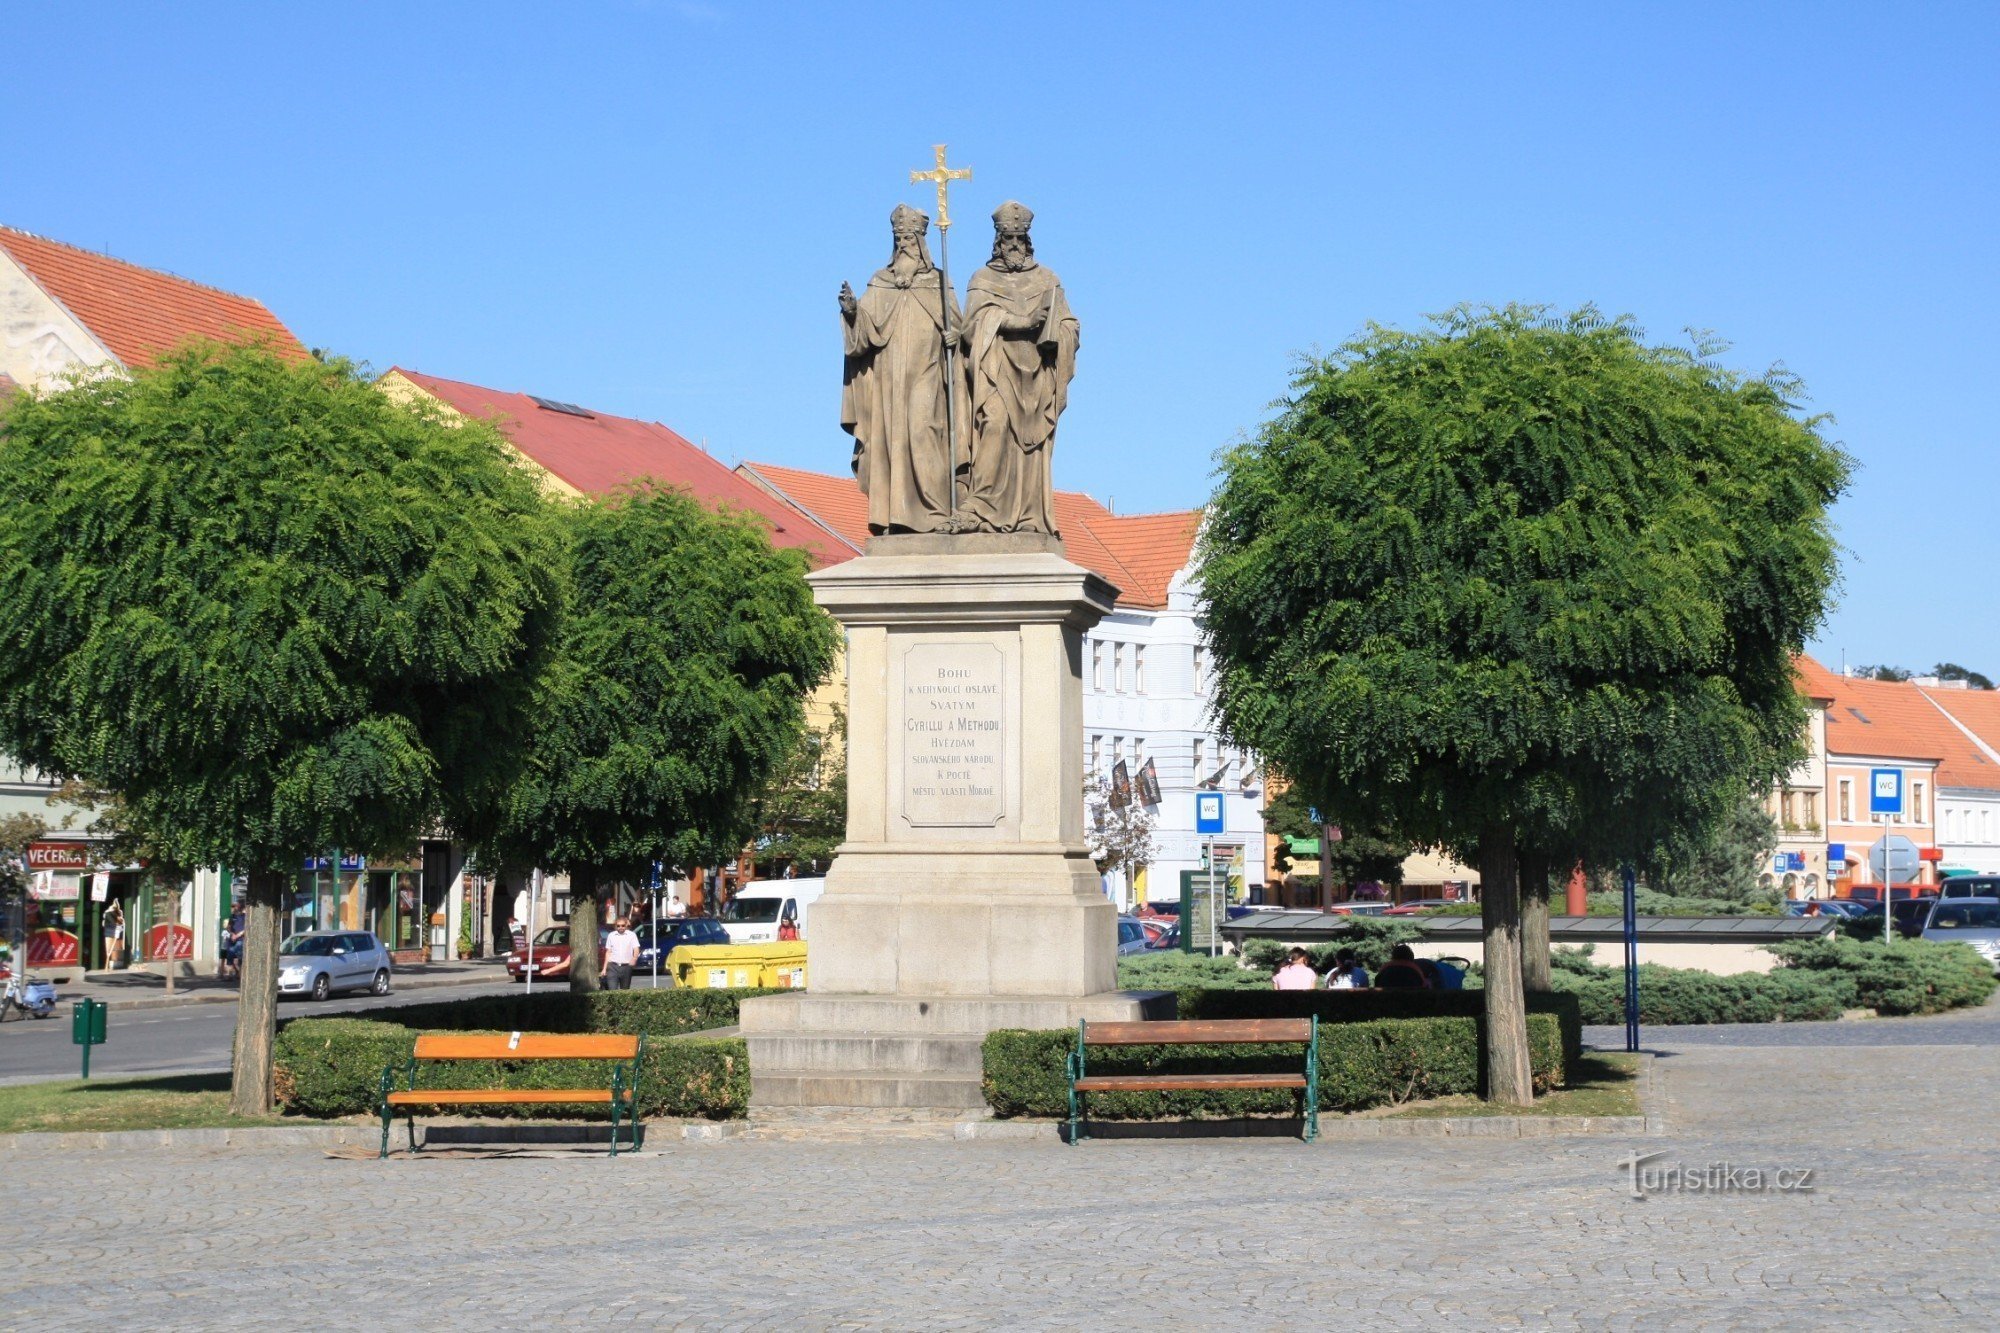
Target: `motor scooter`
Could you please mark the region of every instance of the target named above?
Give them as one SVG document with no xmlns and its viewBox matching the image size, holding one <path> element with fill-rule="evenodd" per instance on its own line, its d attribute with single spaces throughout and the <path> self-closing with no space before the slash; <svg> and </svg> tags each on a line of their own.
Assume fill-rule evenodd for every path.
<svg viewBox="0 0 2000 1333">
<path fill-rule="evenodd" d="M 6 974 L 4 991 L 0 991 L 0 1023 L 15 1011 L 39 1019 L 46 1019 L 54 1013 L 57 1001 L 56 988 L 52 982 L 31 977 L 23 978 L 10 970 Z"/>
</svg>

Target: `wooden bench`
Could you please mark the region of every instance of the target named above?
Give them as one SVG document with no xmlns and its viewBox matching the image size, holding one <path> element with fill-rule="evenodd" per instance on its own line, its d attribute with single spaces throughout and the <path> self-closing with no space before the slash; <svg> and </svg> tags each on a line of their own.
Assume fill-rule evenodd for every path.
<svg viewBox="0 0 2000 1333">
<path fill-rule="evenodd" d="M 1091 1092 L 1147 1092 L 1193 1090 L 1241 1091 L 1292 1088 L 1300 1093 L 1305 1142 L 1317 1137 L 1317 1016 L 1300 1019 L 1128 1022 L 1079 1022 L 1076 1049 L 1068 1058 L 1070 1143 L 1083 1139 L 1085 1097 Z M 1305 1047 L 1302 1072 L 1124 1074 L 1090 1075 L 1086 1062 L 1089 1049 L 1125 1046 L 1240 1045 L 1300 1042 Z"/>
<path fill-rule="evenodd" d="M 644 1042 L 644 1036 L 535 1034 L 518 1032 L 507 1034 L 427 1034 L 418 1036 L 413 1055 L 404 1065 L 386 1066 L 381 1079 L 379 1111 L 382 1121 L 381 1157 L 387 1158 L 393 1114 L 401 1108 L 408 1119 L 411 1152 L 417 1151 L 414 1129 L 415 1108 L 432 1106 L 551 1105 L 609 1105 L 611 1112 L 610 1156 L 618 1155 L 621 1113 L 630 1126 L 630 1147 L 638 1147 L 636 1099 Z M 418 1087 L 419 1064 L 468 1060 L 495 1061 L 536 1060 L 590 1060 L 615 1062 L 606 1087 L 559 1089 L 459 1089 Z M 399 1070 L 404 1074 L 404 1088 L 395 1087 Z"/>
</svg>

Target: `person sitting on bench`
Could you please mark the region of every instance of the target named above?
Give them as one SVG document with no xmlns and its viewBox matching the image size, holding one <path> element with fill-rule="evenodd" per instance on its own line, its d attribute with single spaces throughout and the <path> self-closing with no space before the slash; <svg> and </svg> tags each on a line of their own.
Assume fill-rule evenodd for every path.
<svg viewBox="0 0 2000 1333">
<path fill-rule="evenodd" d="M 1406 944 L 1397 944 L 1392 949 L 1390 961 L 1375 974 L 1375 985 L 1379 988 L 1430 988 L 1430 983 L 1424 972 L 1417 964 L 1413 950 Z"/>
<path fill-rule="evenodd" d="M 1273 978 L 1274 988 L 1280 990 L 1312 990 L 1317 986 L 1318 978 L 1308 962 L 1308 954 L 1304 949 L 1295 947 L 1291 950 L 1287 964 L 1277 970 Z"/>
</svg>

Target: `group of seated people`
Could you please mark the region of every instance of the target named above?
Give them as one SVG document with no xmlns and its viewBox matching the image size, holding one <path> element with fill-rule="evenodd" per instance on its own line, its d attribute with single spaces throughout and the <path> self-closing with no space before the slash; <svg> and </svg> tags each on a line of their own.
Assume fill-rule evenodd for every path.
<svg viewBox="0 0 2000 1333">
<path fill-rule="evenodd" d="M 1274 973 L 1274 988 L 1281 990 L 1344 989 L 1463 989 L 1464 971 L 1446 961 L 1417 958 L 1408 944 L 1396 944 L 1391 951 L 1390 960 L 1377 971 L 1372 979 L 1351 948 L 1341 948 L 1323 981 L 1313 969 L 1306 949 L 1293 947 L 1286 964 Z"/>
</svg>

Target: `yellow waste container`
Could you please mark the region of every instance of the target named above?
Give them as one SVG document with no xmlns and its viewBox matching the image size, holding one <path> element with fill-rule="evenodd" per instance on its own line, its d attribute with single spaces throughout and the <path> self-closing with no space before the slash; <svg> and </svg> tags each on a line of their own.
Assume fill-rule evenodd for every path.
<svg viewBox="0 0 2000 1333">
<path fill-rule="evenodd" d="M 803 988 L 806 976 L 807 946 L 804 941 L 784 941 L 767 943 L 736 945 L 683 945 L 671 950 L 665 964 L 677 986 L 700 988 Z"/>
</svg>

